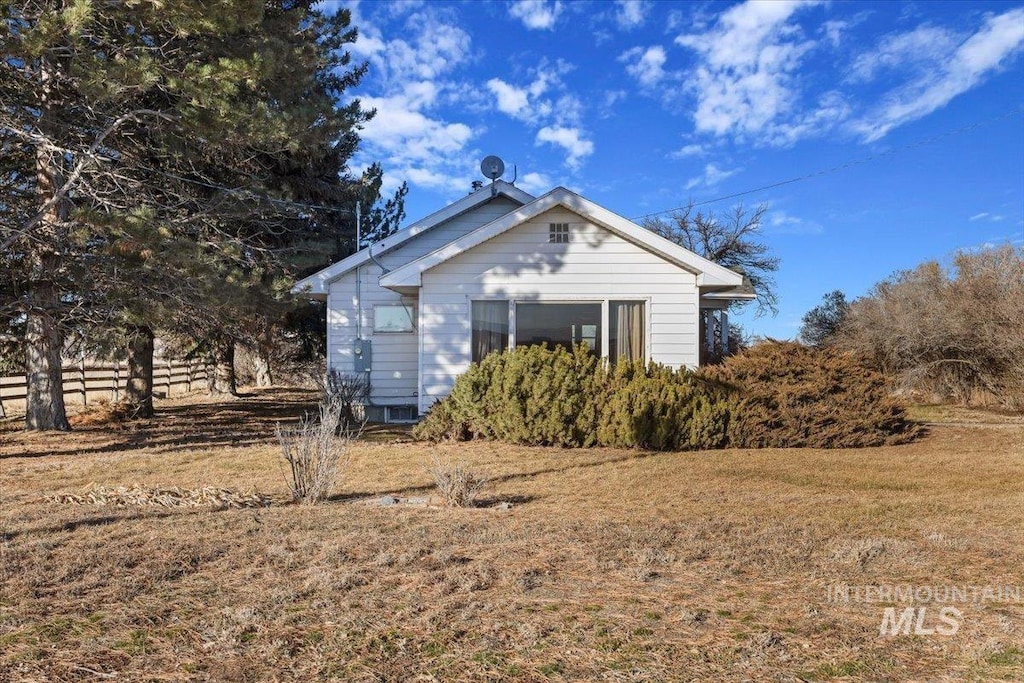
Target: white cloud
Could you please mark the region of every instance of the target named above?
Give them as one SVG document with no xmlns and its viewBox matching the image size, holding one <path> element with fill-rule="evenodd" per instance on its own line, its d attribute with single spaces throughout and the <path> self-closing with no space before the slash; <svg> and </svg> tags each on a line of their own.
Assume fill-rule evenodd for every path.
<svg viewBox="0 0 1024 683">
<path fill-rule="evenodd" d="M 702 156 L 706 154 L 705 148 L 699 144 L 689 144 L 676 151 L 669 154 L 670 158 L 678 159 L 696 156 Z"/>
<path fill-rule="evenodd" d="M 768 220 L 769 229 L 776 234 L 805 235 L 811 235 L 822 234 L 824 230 L 823 226 L 819 223 L 787 214 L 782 211 L 774 210 L 770 212 Z"/>
<path fill-rule="evenodd" d="M 385 7 L 389 14 L 393 16 L 400 16 L 423 7 L 425 3 L 424 0 L 391 0 Z"/>
<path fill-rule="evenodd" d="M 743 169 L 724 170 L 720 168 L 713 163 L 708 163 L 705 167 L 702 175 L 691 178 L 685 185 L 685 190 L 689 190 L 699 187 L 712 188 L 728 178 L 733 176 Z"/>
<path fill-rule="evenodd" d="M 849 28 L 849 22 L 838 20 L 825 21 L 822 26 L 821 30 L 829 42 L 833 47 L 837 47 L 841 42 L 843 32 Z"/>
<path fill-rule="evenodd" d="M 617 60 L 626 64 L 626 71 L 638 81 L 643 87 L 650 87 L 656 84 L 666 76 L 664 66 L 667 60 L 667 56 L 663 47 L 657 45 L 646 48 L 636 47 L 622 53 Z"/>
<path fill-rule="evenodd" d="M 956 46 L 960 41 L 954 33 L 941 28 L 928 25 L 922 25 L 913 30 L 902 34 L 886 36 L 876 47 L 861 54 L 854 60 L 848 80 L 852 82 L 867 82 L 875 78 L 882 72 L 891 70 L 919 72 L 923 74 L 956 50 Z"/>
<path fill-rule="evenodd" d="M 557 101 L 541 97 L 552 90 L 566 91 L 560 76 L 573 68 L 562 61 L 552 65 L 543 63 L 532 71 L 535 80 L 525 86 L 516 86 L 498 78 L 492 78 L 486 84 L 488 89 L 496 98 L 496 106 L 499 111 L 524 122 L 536 122 L 547 117 L 556 116 L 560 121 L 575 120 L 579 113 L 579 103 L 573 96 L 561 95 Z"/>
<path fill-rule="evenodd" d="M 553 183 L 548 176 L 542 173 L 532 172 L 523 175 L 517 182 L 517 186 L 529 193 L 534 194 L 545 192 L 553 188 Z"/>
<path fill-rule="evenodd" d="M 617 103 L 628 98 L 628 93 L 624 90 L 611 90 L 605 92 L 604 95 L 602 105 L 602 112 L 605 116 L 609 115 Z"/>
<path fill-rule="evenodd" d="M 411 107 L 408 100 L 399 95 L 386 98 L 364 98 L 365 106 L 377 108 L 377 115 L 367 123 L 362 133 L 362 139 L 392 152 L 393 158 L 408 160 L 428 161 L 439 154 L 450 154 L 460 151 L 473 135 L 472 128 L 462 123 L 447 123 L 429 117 Z"/>
<path fill-rule="evenodd" d="M 698 100 L 694 118 L 696 130 L 721 136 L 731 134 L 769 144 L 786 144 L 792 141 L 794 129 L 803 134 L 815 131 L 832 118 L 813 112 L 806 114 L 794 111 L 800 99 L 797 74 L 805 56 L 817 43 L 804 39 L 799 25 L 790 21 L 794 14 L 818 3 L 793 1 L 761 2 L 749 0 L 722 13 L 713 27 L 699 34 L 684 34 L 676 38 L 676 43 L 697 52 L 700 62 L 688 77 Z"/>
<path fill-rule="evenodd" d="M 574 170 L 578 169 L 583 159 L 594 152 L 594 142 L 584 139 L 579 128 L 556 126 L 545 126 L 538 131 L 536 138 L 537 144 L 547 143 L 561 147 L 568 153 L 566 164 Z"/>
<path fill-rule="evenodd" d="M 390 40 L 382 54 L 383 65 L 387 71 L 387 77 L 392 80 L 402 81 L 410 78 L 435 79 L 467 60 L 471 43 L 470 36 L 458 26 L 443 23 L 436 17 L 420 14 L 414 14 L 407 23 L 408 27 L 416 26 L 418 31 L 411 42 L 401 39 Z"/>
<path fill-rule="evenodd" d="M 543 63 L 532 71 L 533 80 L 525 86 L 516 86 L 498 78 L 493 78 L 486 82 L 487 89 L 495 96 L 495 107 L 501 112 L 536 129 L 536 140 L 538 144 L 545 142 L 561 146 L 569 152 L 566 162 L 573 170 L 578 170 L 582 158 L 592 154 L 594 147 L 579 124 L 583 116 L 583 106 L 578 97 L 568 91 L 560 77 L 574 68 L 568 64 L 560 61 L 553 64 Z"/>
<path fill-rule="evenodd" d="M 527 108 L 529 103 L 528 90 L 515 87 L 498 78 L 491 78 L 486 84 L 488 88 L 497 98 L 497 107 L 499 111 L 518 119 Z"/>
<path fill-rule="evenodd" d="M 929 52 L 930 66 L 918 69 L 918 75 L 912 80 L 888 93 L 880 106 L 854 124 L 854 129 L 869 142 L 876 141 L 898 126 L 923 117 L 943 107 L 953 99 L 978 85 L 989 75 L 1004 66 L 1007 61 L 1019 53 L 1024 45 L 1024 8 L 1017 8 L 998 15 L 989 15 L 982 27 L 958 46 L 951 56 Z M 890 38 L 887 46 L 920 42 L 921 27 L 907 36 Z M 865 67 L 863 73 L 874 74 L 873 70 Z"/>
<path fill-rule="evenodd" d="M 508 9 L 511 16 L 520 20 L 526 28 L 533 30 L 545 30 L 552 29 L 563 10 L 563 3 L 559 0 L 552 2 L 548 0 L 517 0 L 509 5 Z"/>
<path fill-rule="evenodd" d="M 615 19 L 620 28 L 627 30 L 641 26 L 645 21 L 650 8 L 650 3 L 646 0 L 616 0 L 616 8 Z"/>
<path fill-rule="evenodd" d="M 985 220 L 991 222 L 1001 222 L 1005 220 L 1005 216 L 998 214 L 994 214 L 987 212 L 981 212 L 972 216 L 967 219 L 971 222 L 975 222 L 981 220 Z"/>
<path fill-rule="evenodd" d="M 480 132 L 463 122 L 448 120 L 437 112 L 443 100 L 464 89 L 451 80 L 453 71 L 468 61 L 472 50 L 471 37 L 446 13 L 437 11 L 429 4 L 409 2 L 397 7 L 389 6 L 386 12 L 404 28 L 395 38 L 387 39 L 368 17 L 359 16 L 359 3 L 350 4 L 354 25 L 359 26 L 360 36 L 353 49 L 354 55 L 370 60 L 376 76 L 374 94 L 360 98 L 365 108 L 375 108 L 377 112 L 360 133 L 363 142 L 352 167 L 381 161 L 386 171 L 383 192 L 393 191 L 403 180 L 425 187 L 451 189 L 469 188 L 472 164 L 454 165 L 451 159 L 463 156 L 472 139 Z"/>
</svg>

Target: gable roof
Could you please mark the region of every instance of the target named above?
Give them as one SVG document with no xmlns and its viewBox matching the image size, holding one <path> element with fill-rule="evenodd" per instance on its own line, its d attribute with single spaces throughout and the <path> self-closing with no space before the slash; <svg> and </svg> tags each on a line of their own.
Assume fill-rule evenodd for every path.
<svg viewBox="0 0 1024 683">
<path fill-rule="evenodd" d="M 415 222 L 403 229 L 297 282 L 291 290 L 296 293 L 303 292 L 312 295 L 326 295 L 330 284 L 348 272 L 371 261 L 370 252 L 377 258 L 441 224 L 481 205 L 500 195 L 523 205 L 535 200 L 534 196 L 504 181 L 499 180 L 490 185 L 486 185 L 481 189 L 467 195 L 447 206 Z"/>
<path fill-rule="evenodd" d="M 378 282 L 382 287 L 404 288 L 421 286 L 421 274 L 553 208 L 560 206 L 583 216 L 600 226 L 696 275 L 698 287 L 725 290 L 743 285 L 743 276 L 698 255 L 580 196 L 563 187 L 557 187 L 544 195 L 418 259 L 412 261 L 383 275 Z"/>
</svg>

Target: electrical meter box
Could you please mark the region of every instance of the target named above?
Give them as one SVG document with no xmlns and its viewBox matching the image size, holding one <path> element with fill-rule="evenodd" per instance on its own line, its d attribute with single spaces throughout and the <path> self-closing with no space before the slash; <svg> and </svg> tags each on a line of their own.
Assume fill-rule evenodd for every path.
<svg viewBox="0 0 1024 683">
<path fill-rule="evenodd" d="M 354 370 L 357 373 L 370 373 L 372 366 L 372 348 L 370 340 L 362 339 L 356 339 L 353 344 Z"/>
</svg>

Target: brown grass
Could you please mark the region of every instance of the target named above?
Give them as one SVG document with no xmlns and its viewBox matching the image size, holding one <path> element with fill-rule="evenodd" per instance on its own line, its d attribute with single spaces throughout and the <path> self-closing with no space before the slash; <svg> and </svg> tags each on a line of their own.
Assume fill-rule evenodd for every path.
<svg viewBox="0 0 1024 683">
<path fill-rule="evenodd" d="M 829 585 L 1024 585 L 1024 426 L 1017 419 L 968 421 L 960 411 L 954 425 L 935 424 L 920 443 L 875 449 L 726 451 L 675 453 L 527 448 L 481 442 L 435 446 L 409 442 L 401 430 L 378 430 L 355 449 L 341 490 L 324 506 L 292 506 L 272 425 L 311 409 L 310 394 L 276 391 L 220 403 L 186 400 L 161 404 L 155 421 L 84 427 L 69 435 L 25 435 L 15 421 L 0 421 L 0 681 L 513 680 L 938 680 L 1020 678 L 1024 662 L 1024 605 L 1012 601 L 959 605 L 965 620 L 955 637 L 879 637 L 882 605 L 827 602 Z M 60 505 L 44 500 L 50 494 L 80 491 L 89 485 L 255 488 L 275 499 L 269 509 L 222 510 Z M 426 496 L 432 492 L 426 466 L 436 456 L 465 462 L 491 479 L 485 497 L 517 503 L 509 510 L 375 505 L 381 495 Z M 927 409 L 928 422 L 942 422 L 943 411 Z"/>
</svg>

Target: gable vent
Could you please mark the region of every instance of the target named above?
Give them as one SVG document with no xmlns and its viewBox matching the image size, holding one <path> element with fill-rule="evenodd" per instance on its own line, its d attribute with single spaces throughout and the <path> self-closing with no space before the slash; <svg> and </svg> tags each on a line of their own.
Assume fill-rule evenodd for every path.
<svg viewBox="0 0 1024 683">
<path fill-rule="evenodd" d="M 568 243 L 570 240 L 569 223 L 551 223 L 549 226 L 549 243 Z"/>
</svg>

